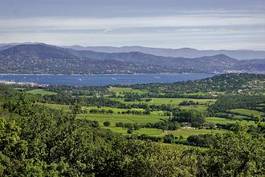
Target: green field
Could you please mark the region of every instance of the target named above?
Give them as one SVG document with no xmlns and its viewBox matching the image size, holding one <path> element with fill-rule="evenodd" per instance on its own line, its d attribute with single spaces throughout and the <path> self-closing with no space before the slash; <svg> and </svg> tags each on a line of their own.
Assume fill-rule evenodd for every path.
<svg viewBox="0 0 265 177">
<path fill-rule="evenodd" d="M 178 137 L 182 136 L 184 140 L 185 139 L 192 135 L 209 134 L 215 134 L 219 133 L 222 134 L 227 132 L 229 131 L 223 130 L 218 130 L 204 129 L 200 129 L 182 128 L 177 130 L 171 131 L 164 131 L 160 129 L 152 128 L 141 128 L 141 129 L 133 131 L 132 135 L 133 134 L 138 135 L 144 135 L 161 137 L 171 134 L 177 137 Z M 108 129 L 114 132 L 119 133 L 124 135 L 128 135 L 127 130 L 128 130 L 127 128 L 115 127 L 105 127 L 103 128 Z"/>
<path fill-rule="evenodd" d="M 209 104 L 214 102 L 216 100 L 212 99 L 198 99 L 182 98 L 152 98 L 152 102 L 151 100 L 150 103 L 155 104 L 169 104 L 178 105 L 182 102 L 185 101 L 189 101 L 198 102 L 200 104 Z"/>
<path fill-rule="evenodd" d="M 182 128 L 177 130 L 171 131 L 166 131 L 163 133 L 164 135 L 167 134 L 173 134 L 175 136 L 182 136 L 184 139 L 192 135 L 207 134 L 215 134 L 219 133 L 222 134 L 228 131 L 224 130 L 214 129 L 200 129 L 186 128 Z"/>
<path fill-rule="evenodd" d="M 164 119 L 166 119 L 166 117 L 157 115 L 138 115 L 120 114 L 80 114 L 79 113 L 78 118 L 83 119 L 97 121 L 100 123 L 102 123 L 106 121 L 109 121 L 113 127 L 117 122 L 130 123 L 136 123 L 140 124 L 153 123 L 158 122 Z"/>
<path fill-rule="evenodd" d="M 43 95 L 41 96 L 48 95 L 53 95 L 57 94 L 57 93 L 49 91 L 42 89 L 32 89 L 34 90 L 30 90 L 26 92 L 26 93 L 38 95 Z"/>
<path fill-rule="evenodd" d="M 216 92 L 201 92 L 187 93 L 183 94 L 183 95 L 188 97 L 189 96 L 211 96 L 216 97 L 216 96 L 224 94 L 224 92 L 218 92 L 214 91 Z"/>
<path fill-rule="evenodd" d="M 108 107 L 85 106 L 81 109 L 89 111 L 91 109 L 98 109 L 113 110 L 114 114 L 106 114 L 98 113 L 92 114 L 88 113 L 84 114 L 79 114 L 77 119 L 82 119 L 94 121 L 98 121 L 101 127 L 106 129 L 110 129 L 111 131 L 125 135 L 128 135 L 127 128 L 116 127 L 115 124 L 119 122 L 126 123 L 134 123 L 143 124 L 159 122 L 168 118 L 166 116 L 162 116 L 163 112 L 161 111 L 157 111 L 153 112 L 149 115 L 140 115 L 122 114 L 118 114 L 118 112 L 126 111 L 128 109 L 124 109 Z M 185 139 L 191 135 L 205 134 L 209 134 L 224 133 L 228 131 L 222 130 L 200 129 L 196 129 L 187 127 L 188 128 L 183 128 L 173 131 L 164 131 L 160 129 L 152 128 L 142 128 L 138 130 L 133 131 L 133 134 L 138 135 L 144 134 L 150 136 L 158 136 L 162 137 L 168 134 L 172 134 L 175 136 L 181 136 Z M 246 121 L 242 120 L 242 121 L 228 119 L 224 118 L 214 117 L 207 117 L 206 120 L 208 122 L 224 124 L 232 123 L 236 123 L 238 122 L 248 124 L 253 124 L 253 121 Z M 206 105 L 194 105 L 190 106 L 181 106 L 181 109 L 185 109 L 202 111 L 206 111 L 207 107 Z M 70 110 L 68 105 L 52 104 L 44 104 L 44 105 L 54 109 L 57 109 L 66 111 Z M 107 121 L 111 122 L 109 127 L 103 127 L 103 123 Z M 134 109 L 137 110 L 143 110 L 141 109 Z"/>
<path fill-rule="evenodd" d="M 126 111 L 129 109 L 124 109 L 112 107 L 103 107 L 89 106 L 83 106 L 82 109 L 85 110 L 90 111 L 88 110 L 94 109 L 107 110 L 111 110 L 115 113 Z M 144 111 L 144 109 L 137 108 L 133 108 L 129 110 L 141 111 Z"/>
<path fill-rule="evenodd" d="M 77 115 L 77 119 L 82 119 L 94 121 L 98 121 L 101 128 L 108 129 L 114 132 L 119 133 L 123 135 L 127 135 L 128 128 L 116 127 L 116 123 L 120 122 L 125 123 L 136 123 L 142 125 L 149 123 L 155 123 L 167 119 L 168 117 L 164 115 L 164 111 L 154 111 L 149 115 L 137 115 L 122 113 L 127 111 L 130 109 L 123 109 L 115 107 L 93 106 L 82 106 L 82 110 L 86 112 Z M 151 98 L 151 101 L 148 102 L 144 101 L 134 101 L 126 102 L 124 99 L 126 98 L 111 98 L 111 99 L 122 102 L 126 104 L 136 104 L 143 103 L 151 105 L 171 105 L 179 108 L 182 110 L 196 110 L 203 113 L 207 113 L 208 106 L 215 103 L 216 99 L 202 99 L 180 98 Z M 132 132 L 132 134 L 136 135 L 140 135 L 144 134 L 148 136 L 153 136 L 164 137 L 165 135 L 172 134 L 177 137 L 183 137 L 184 140 L 191 135 L 224 133 L 229 131 L 228 130 L 218 129 L 200 129 L 188 127 L 183 127 L 179 129 L 172 131 L 163 131 L 162 129 L 152 128 L 141 128 Z M 214 117 L 206 117 L 206 122 L 210 122 L 216 124 L 233 124 L 238 123 L 250 125 L 254 125 L 254 121 L 250 121 L 246 120 L 247 116 L 262 116 L 262 112 L 257 111 L 253 110 L 243 109 L 233 109 L 229 111 L 231 112 L 234 119 Z M 113 92 L 119 95 L 123 95 L 126 93 L 136 93 L 140 94 L 145 91 L 130 88 L 116 87 L 110 87 L 109 91 Z M 60 110 L 69 111 L 69 105 L 51 104 L 43 104 L 47 107 Z M 104 113 L 89 113 L 90 109 L 103 110 L 111 110 L 114 112 L 110 114 Z M 191 101 L 197 103 L 196 105 L 179 106 L 179 104 L 184 101 Z M 41 92 L 44 96 L 45 90 L 36 89 L 31 91 L 36 94 Z M 102 124 L 107 121 L 110 122 L 110 126 L 106 127 Z M 133 108 L 129 110 L 144 111 L 144 109 L 138 108 Z M 203 94 L 201 93 L 193 93 L 196 94 Z"/>
<path fill-rule="evenodd" d="M 56 104 L 42 103 L 37 103 L 37 104 L 45 106 L 49 108 L 54 109 L 66 111 L 69 111 L 69 105 Z"/>
<path fill-rule="evenodd" d="M 129 87 L 109 87 L 108 91 L 109 90 L 111 92 L 115 93 L 119 95 L 122 95 L 126 93 L 135 93 L 139 94 L 146 93 L 146 91 L 137 89 L 133 89 Z"/>
<path fill-rule="evenodd" d="M 206 121 L 209 122 L 217 124 L 227 124 L 238 123 L 243 124 L 254 125 L 255 123 L 254 121 L 240 120 L 235 120 L 226 118 L 214 117 L 208 117 L 207 116 Z"/>
<path fill-rule="evenodd" d="M 142 134 L 149 136 L 161 136 L 163 135 L 163 131 L 161 129 L 149 128 L 141 128 L 141 129 L 133 131 L 133 133 L 131 134 L 138 135 L 144 135 Z M 119 133 L 123 135 L 128 135 L 127 130 L 128 130 L 127 128 L 117 127 L 105 127 L 103 128 L 108 129 L 116 133 Z"/>
<path fill-rule="evenodd" d="M 264 113 L 254 110 L 246 109 L 234 109 L 230 110 L 230 112 L 242 115 L 254 117 L 260 117 L 264 115 Z"/>
<path fill-rule="evenodd" d="M 223 124 L 236 123 L 237 121 L 238 120 L 226 119 L 228 118 L 213 117 L 208 117 L 207 116 L 206 121 L 209 122 L 217 124 Z"/>
<path fill-rule="evenodd" d="M 88 111 L 88 112 L 92 109 L 104 110 L 108 111 L 106 110 L 112 110 L 114 114 L 122 113 L 123 112 L 128 111 L 128 109 L 124 109 L 112 107 L 104 107 L 88 106 L 84 106 L 83 105 L 82 110 Z M 69 105 L 53 104 L 43 103 L 45 104 L 41 103 L 37 103 L 43 105 L 44 105 L 50 108 L 60 110 L 69 111 Z M 152 118 L 152 115 L 163 116 L 164 111 L 153 111 L 149 114 L 151 115 L 143 115 L 145 116 L 149 116 L 147 117 L 151 116 Z M 131 108 L 130 110 L 140 111 L 144 111 L 144 109 L 136 108 Z M 99 112 L 98 114 L 100 114 Z M 103 115 L 105 115 L 104 113 Z"/>
<path fill-rule="evenodd" d="M 148 102 L 142 101 L 135 101 L 125 102 L 123 98 L 113 98 L 114 100 L 121 101 L 121 102 L 130 104 L 137 103 L 142 103 L 153 104 L 157 105 L 166 104 L 178 106 L 181 102 L 186 101 L 192 101 L 199 104 L 203 104 L 205 105 L 212 104 L 217 100 L 213 99 L 198 99 L 182 98 L 151 98 L 152 100 Z"/>
<path fill-rule="evenodd" d="M 195 110 L 203 113 L 207 111 L 208 107 L 209 106 L 203 105 L 193 105 L 189 106 L 180 106 L 180 109 L 185 110 Z"/>
</svg>

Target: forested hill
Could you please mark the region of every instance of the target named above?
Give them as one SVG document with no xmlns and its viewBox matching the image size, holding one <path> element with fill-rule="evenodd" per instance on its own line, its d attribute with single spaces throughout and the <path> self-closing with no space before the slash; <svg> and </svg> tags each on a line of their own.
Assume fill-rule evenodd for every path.
<svg viewBox="0 0 265 177">
<path fill-rule="evenodd" d="M 88 51 L 82 51 L 64 48 L 43 44 L 22 44 L 8 47 L 0 51 L 0 73 L 20 73 L 29 74 L 33 73 L 44 74 L 74 74 L 107 73 L 160 73 L 167 72 L 174 73 L 183 72 L 206 73 L 242 72 L 248 72 L 261 73 L 265 72 L 265 59 L 253 60 L 246 60 L 242 61 L 234 59 L 222 54 L 212 56 L 208 56 L 196 58 L 166 57 L 147 54 L 139 52 L 117 53 L 108 53 Z"/>
<path fill-rule="evenodd" d="M 214 92 L 212 93 L 218 92 L 250 94 L 263 94 L 265 91 L 265 74 L 253 74 L 241 73 L 239 74 L 233 73 L 229 74 L 225 74 L 217 75 L 213 77 L 205 79 L 194 81 L 181 82 L 170 84 L 145 84 L 132 86 L 135 88 L 142 89 L 148 89 L 152 93 L 159 93 L 163 92 L 170 96 L 176 95 L 183 94 L 206 92 Z M 189 96 L 200 97 L 200 93 L 195 95 L 191 95 Z"/>
</svg>

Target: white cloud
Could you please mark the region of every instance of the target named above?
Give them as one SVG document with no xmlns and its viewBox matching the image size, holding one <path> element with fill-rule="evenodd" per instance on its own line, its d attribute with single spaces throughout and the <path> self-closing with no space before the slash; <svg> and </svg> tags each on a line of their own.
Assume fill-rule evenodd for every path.
<svg viewBox="0 0 265 177">
<path fill-rule="evenodd" d="M 28 18 L 0 19 L 0 42 L 23 42 L 27 41 L 38 42 L 45 42 L 53 44 L 66 45 L 78 44 L 89 45 L 111 45 L 115 46 L 128 45 L 141 45 L 161 47 L 185 47 L 208 48 L 238 48 L 261 49 L 265 49 L 265 14 L 261 13 L 255 13 L 251 14 L 243 13 L 229 13 L 225 12 L 193 13 L 188 13 L 171 16 L 137 17 L 103 18 L 82 18 L 50 17 Z"/>
<path fill-rule="evenodd" d="M 107 29 L 124 28 L 147 27 L 193 27 L 202 26 L 225 26 L 248 25 L 246 26 L 265 24 L 264 20 L 265 14 L 227 14 L 223 13 L 219 14 L 206 14 L 202 13 L 200 14 L 186 14 L 171 16 L 138 17 L 102 18 L 82 18 L 50 17 L 31 18 L 13 19 L 0 19 L 1 29 L 39 29 L 43 28 L 54 29 Z"/>
</svg>

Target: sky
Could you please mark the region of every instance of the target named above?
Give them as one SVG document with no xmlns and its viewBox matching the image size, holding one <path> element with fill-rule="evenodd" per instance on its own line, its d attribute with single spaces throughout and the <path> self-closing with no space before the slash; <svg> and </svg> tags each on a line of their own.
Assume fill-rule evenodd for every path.
<svg viewBox="0 0 265 177">
<path fill-rule="evenodd" d="M 265 0 L 0 0 L 0 43 L 40 42 L 57 45 L 110 46 L 143 46 L 167 48 L 181 48 L 185 47 L 201 49 L 242 49 L 265 50 Z"/>
</svg>

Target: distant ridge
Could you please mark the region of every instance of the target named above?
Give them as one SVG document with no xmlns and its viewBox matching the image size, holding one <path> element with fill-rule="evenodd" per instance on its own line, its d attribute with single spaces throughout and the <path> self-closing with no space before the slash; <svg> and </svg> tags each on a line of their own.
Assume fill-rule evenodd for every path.
<svg viewBox="0 0 265 177">
<path fill-rule="evenodd" d="M 91 46 L 85 47 L 76 45 L 74 46 L 67 46 L 67 48 L 71 48 L 77 50 L 90 50 L 100 52 L 116 53 L 127 52 L 139 52 L 161 56 L 172 57 L 178 57 L 193 58 L 207 56 L 211 56 L 221 54 L 227 55 L 227 56 L 241 60 L 254 59 L 265 59 L 265 51 L 245 50 L 199 50 L 191 48 L 181 48 L 177 49 L 163 48 L 156 48 L 137 46 L 112 47 L 110 46 Z"/>
<path fill-rule="evenodd" d="M 253 60 L 238 60 L 223 54 L 219 54 L 211 56 L 205 56 L 193 58 L 159 56 L 140 52 L 128 52 L 116 53 L 98 52 L 86 50 L 75 50 L 71 48 L 66 48 L 39 43 L 34 43 L 32 44 L 21 44 L 10 46 L 0 51 L 0 73 L 32 74 L 95 74 L 102 73 L 107 74 L 126 73 L 181 73 L 185 72 L 196 73 L 228 73 L 235 72 L 240 73 L 244 72 L 255 73 L 265 73 L 265 59 Z"/>
<path fill-rule="evenodd" d="M 200 50 L 192 48 L 180 48 L 176 49 L 170 48 L 156 48 L 152 47 L 134 46 L 124 46 L 120 47 L 104 46 L 88 46 L 74 45 L 72 46 L 61 46 L 61 47 L 70 49 L 79 50 L 85 50 L 98 52 L 111 53 L 119 53 L 138 52 L 155 55 L 159 56 L 170 57 L 196 58 L 199 57 L 216 55 L 223 54 L 236 59 L 240 60 L 261 59 L 265 59 L 265 51 L 259 50 Z M 38 43 L 26 42 L 24 43 L 14 43 L 0 44 L 0 51 L 16 45 L 27 44 L 41 44 L 43 43 Z"/>
</svg>

